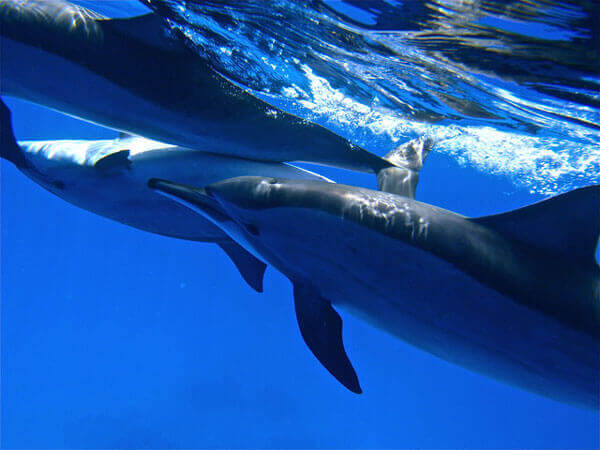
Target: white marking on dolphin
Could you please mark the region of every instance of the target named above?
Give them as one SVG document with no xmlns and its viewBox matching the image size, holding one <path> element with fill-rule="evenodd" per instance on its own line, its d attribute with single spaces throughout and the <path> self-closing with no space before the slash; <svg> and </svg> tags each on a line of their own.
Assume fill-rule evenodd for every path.
<svg viewBox="0 0 600 450">
<path fill-rule="evenodd" d="M 0 156 L 14 163 L 21 172 L 49 191 L 72 204 L 99 215 L 136 228 L 158 234 L 189 240 L 216 243 L 228 254 L 246 281 L 256 290 L 262 291 L 262 282 L 265 265 L 248 253 L 208 220 L 184 207 L 163 197 L 147 188 L 147 179 L 158 176 L 177 180 L 183 183 L 203 185 L 242 174 L 264 175 L 327 180 L 321 176 L 285 163 L 248 160 L 189 149 L 132 136 L 126 136 L 112 140 L 65 140 L 16 142 L 13 135 L 10 112 L 4 103 L 0 100 L 1 137 Z"/>
<path fill-rule="evenodd" d="M 280 161 L 303 161 L 374 173 L 393 166 L 390 162 L 363 149 L 323 127 L 282 111 L 272 114 L 274 108 L 220 75 L 209 64 L 186 47 L 182 40 L 168 33 L 161 17 L 153 13 L 129 19 L 108 19 L 84 8 L 61 0 L 5 0 L 0 5 L 0 51 L 2 55 L 2 70 L 0 74 L 0 93 L 17 97 L 111 128 L 185 147 L 257 160 Z"/>
<path fill-rule="evenodd" d="M 401 339 L 450 362 L 550 398 L 582 407 L 598 408 L 600 369 L 600 270 L 593 257 L 600 232 L 600 186 L 585 187 L 508 213 L 473 219 L 406 197 L 361 188 L 313 181 L 241 176 L 198 189 L 153 179 L 150 186 L 203 213 L 235 239 L 288 277 L 293 283 L 298 322 L 305 341 L 322 364 L 351 391 L 360 392 L 358 378 L 343 348 L 340 319 L 332 305 L 346 310 Z"/>
</svg>

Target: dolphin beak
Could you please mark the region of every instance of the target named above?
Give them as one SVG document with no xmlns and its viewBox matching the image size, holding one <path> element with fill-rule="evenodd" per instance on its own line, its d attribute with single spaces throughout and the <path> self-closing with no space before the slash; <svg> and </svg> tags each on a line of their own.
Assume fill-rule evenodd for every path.
<svg viewBox="0 0 600 450">
<path fill-rule="evenodd" d="M 220 205 L 204 188 L 194 187 L 176 183 L 169 181 L 153 178 L 148 181 L 148 186 L 156 192 L 181 204 L 191 209 L 212 220 L 222 220 L 226 215 Z"/>
</svg>

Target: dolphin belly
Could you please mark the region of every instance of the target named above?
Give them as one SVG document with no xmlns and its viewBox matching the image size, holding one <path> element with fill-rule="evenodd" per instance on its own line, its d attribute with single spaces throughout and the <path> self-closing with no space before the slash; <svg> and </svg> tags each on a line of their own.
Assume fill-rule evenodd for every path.
<svg viewBox="0 0 600 450">
<path fill-rule="evenodd" d="M 191 210 L 158 194 L 147 187 L 147 180 L 158 176 L 169 177 L 185 184 L 205 185 L 236 175 L 267 174 L 289 178 L 326 179 L 318 175 L 288 164 L 254 161 L 173 146 L 137 137 L 130 137 L 122 139 L 91 141 L 62 140 L 56 141 L 32 141 L 18 143 L 32 167 L 22 170 L 26 175 L 51 192 L 74 205 L 99 215 L 145 231 L 193 241 L 220 242 L 229 241 L 227 235 L 217 226 Z"/>
<path fill-rule="evenodd" d="M 172 131 L 185 128 L 185 121 L 174 113 L 136 95 L 132 92 L 80 64 L 75 63 L 56 54 L 19 42 L 4 36 L 0 41 L 0 48 L 2 56 L 2 71 L 0 71 L 0 90 L 2 94 L 27 100 L 102 126 L 143 135 L 147 137 L 177 144 L 183 142 L 190 144 L 191 139 Z M 202 135 L 199 130 L 192 140 L 197 147 L 217 145 Z M 35 61 L 35 66 L 24 64 L 24 61 Z M 197 129 L 202 124 L 196 124 Z"/>
<path fill-rule="evenodd" d="M 221 242 L 228 241 L 227 237 L 220 229 L 188 209 L 165 198 L 147 189 L 143 180 L 138 177 L 139 167 L 134 163 L 131 168 L 125 170 L 115 169 L 102 173 L 96 167 L 89 165 L 68 165 L 58 162 L 48 161 L 31 154 L 27 156 L 35 163 L 34 169 L 21 170 L 26 175 L 50 192 L 73 205 L 108 219 L 148 232 L 187 240 L 205 242 Z M 178 172 L 171 167 L 167 172 L 175 176 Z M 160 168 L 154 166 L 156 171 L 161 172 Z M 23 147 L 31 148 L 31 144 Z"/>
</svg>

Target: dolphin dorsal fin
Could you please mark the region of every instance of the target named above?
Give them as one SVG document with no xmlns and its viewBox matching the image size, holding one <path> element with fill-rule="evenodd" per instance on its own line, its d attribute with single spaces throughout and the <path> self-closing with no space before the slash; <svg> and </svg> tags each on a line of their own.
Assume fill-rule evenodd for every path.
<svg viewBox="0 0 600 450">
<path fill-rule="evenodd" d="M 414 198 L 419 177 L 419 172 L 423 165 L 425 159 L 435 143 L 434 139 L 430 137 L 422 137 L 404 143 L 386 155 L 384 159 L 393 164 L 392 166 L 384 168 L 378 171 L 377 176 L 378 186 L 381 191 L 395 194 L 411 198 Z"/>
<path fill-rule="evenodd" d="M 532 205 L 505 213 L 477 218 L 470 220 L 490 228 L 519 241 L 548 252 L 557 253 L 566 258 L 582 260 L 594 261 L 594 255 L 600 234 L 600 185 L 595 185 L 574 190 L 570 192 L 550 198 Z"/>
</svg>

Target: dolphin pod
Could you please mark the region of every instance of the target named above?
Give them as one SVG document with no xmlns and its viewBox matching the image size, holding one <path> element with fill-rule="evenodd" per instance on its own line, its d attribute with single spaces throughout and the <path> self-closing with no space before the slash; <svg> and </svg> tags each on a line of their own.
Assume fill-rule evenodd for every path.
<svg viewBox="0 0 600 450">
<path fill-rule="evenodd" d="M 81 208 L 132 227 L 158 234 L 195 241 L 216 243 L 228 254 L 246 281 L 257 291 L 262 291 L 262 280 L 265 266 L 236 243 L 210 221 L 184 207 L 149 190 L 146 185 L 148 178 L 160 176 L 186 183 L 203 185 L 234 176 L 267 174 L 284 177 L 328 180 L 321 176 L 285 163 L 249 160 L 199 151 L 126 135 L 114 140 L 83 141 L 72 140 L 16 142 L 13 134 L 10 111 L 0 98 L 0 110 L 1 130 L 0 157 L 10 161 L 25 175 L 55 195 Z M 162 211 L 159 218 L 156 211 Z"/>
<path fill-rule="evenodd" d="M 358 379 L 342 343 L 342 321 L 333 306 L 346 310 L 401 339 L 450 362 L 539 394 L 581 407 L 599 407 L 600 270 L 593 257 L 600 231 L 600 185 L 583 188 L 507 213 L 473 219 L 399 195 L 314 180 L 292 180 L 264 177 L 240 177 L 197 188 L 160 180 L 150 180 L 150 186 L 210 219 L 258 258 L 280 270 L 293 283 L 296 314 L 302 336 L 314 355 L 336 379 L 353 392 L 362 392 Z"/>
<path fill-rule="evenodd" d="M 86 210 L 143 230 L 184 239 L 217 243 L 225 250 L 249 285 L 260 292 L 267 263 L 292 280 L 299 331 L 311 352 L 334 377 L 353 393 L 362 392 L 358 376 L 344 349 L 341 318 L 335 308 L 343 309 L 407 342 L 452 363 L 545 396 L 580 407 L 599 408 L 600 270 L 593 257 L 600 232 L 600 186 L 585 187 L 514 211 L 482 218 L 469 218 L 414 200 L 421 166 L 435 142 L 427 137 L 405 143 L 381 159 L 322 127 L 273 108 L 216 72 L 165 29 L 160 18 L 153 14 L 127 19 L 108 19 L 82 7 L 59 0 L 5 0 L 0 5 L 0 93 L 25 99 L 105 126 L 145 137 L 125 135 L 113 140 L 16 142 L 12 130 L 9 109 L 0 101 L 0 156 L 47 190 Z M 306 161 L 377 174 L 379 191 L 338 184 L 283 162 Z"/>
<path fill-rule="evenodd" d="M 161 18 L 153 13 L 128 19 L 108 19 L 80 6 L 60 0 L 4 0 L 0 5 L 0 49 L 2 56 L 2 70 L 0 74 L 0 94 L 21 98 L 114 129 L 181 146 L 250 159 L 274 161 L 303 161 L 374 173 L 393 166 L 390 162 L 365 150 L 321 126 L 274 108 L 214 71 L 209 64 L 186 47 L 181 40 L 168 33 Z"/>
</svg>

